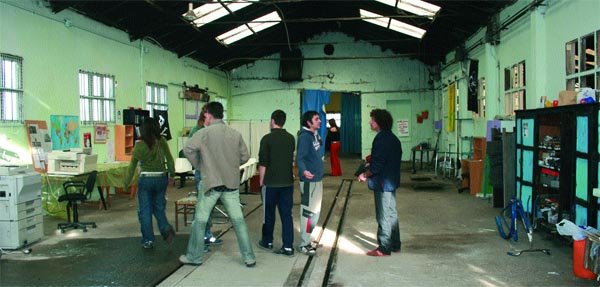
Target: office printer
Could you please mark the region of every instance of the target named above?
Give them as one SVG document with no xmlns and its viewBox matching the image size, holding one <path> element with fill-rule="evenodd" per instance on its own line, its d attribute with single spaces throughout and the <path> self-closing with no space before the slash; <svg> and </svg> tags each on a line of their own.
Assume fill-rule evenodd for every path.
<svg viewBox="0 0 600 287">
<path fill-rule="evenodd" d="M 43 235 L 43 221 L 41 191 L 41 175 L 35 172 L 28 166 L 0 166 L 0 248 L 7 249 L 15 249 L 25 246 L 42 239 Z"/>
<path fill-rule="evenodd" d="M 71 174 L 80 174 L 90 172 L 96 169 L 97 159 L 97 155 L 93 155 L 89 154 L 89 150 L 85 152 L 80 149 L 73 149 L 68 151 L 53 151 L 48 154 L 48 173 Z"/>
</svg>

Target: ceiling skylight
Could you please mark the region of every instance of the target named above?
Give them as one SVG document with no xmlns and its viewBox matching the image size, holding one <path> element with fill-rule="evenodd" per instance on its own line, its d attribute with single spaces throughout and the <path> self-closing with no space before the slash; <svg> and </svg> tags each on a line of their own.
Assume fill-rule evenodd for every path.
<svg viewBox="0 0 600 287">
<path fill-rule="evenodd" d="M 366 10 L 360 9 L 360 13 L 361 17 L 365 21 L 405 34 L 413 37 L 421 39 L 427 31 L 425 30 L 408 24 L 397 20 L 374 13 Z"/>
<path fill-rule="evenodd" d="M 396 7 L 402 10 L 421 16 L 427 17 L 431 19 L 435 16 L 440 9 L 440 7 L 436 5 L 419 0 L 375 0 L 377 1 L 393 7 Z"/>
<path fill-rule="evenodd" d="M 207 3 L 200 6 L 192 10 L 195 16 L 197 16 L 192 22 L 196 27 L 200 27 L 206 24 L 228 15 L 245 7 L 251 5 L 253 1 L 249 0 L 246 2 L 235 2 L 227 1 Z M 187 12 L 182 15 L 186 17 Z"/>
<path fill-rule="evenodd" d="M 270 27 L 275 25 L 281 22 L 281 18 L 275 10 L 273 12 L 253 20 L 246 24 L 239 26 L 216 37 L 216 39 L 226 45 L 228 45 L 241 39 L 256 33 Z"/>
</svg>

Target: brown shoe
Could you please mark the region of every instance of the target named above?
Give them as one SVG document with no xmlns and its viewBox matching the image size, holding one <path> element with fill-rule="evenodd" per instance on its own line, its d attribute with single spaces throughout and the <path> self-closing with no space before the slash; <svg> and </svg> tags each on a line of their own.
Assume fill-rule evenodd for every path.
<svg viewBox="0 0 600 287">
<path fill-rule="evenodd" d="M 378 248 L 375 249 L 368 252 L 367 253 L 368 256 L 380 257 L 385 256 L 390 256 L 390 254 L 387 254 L 383 252 Z"/>
</svg>

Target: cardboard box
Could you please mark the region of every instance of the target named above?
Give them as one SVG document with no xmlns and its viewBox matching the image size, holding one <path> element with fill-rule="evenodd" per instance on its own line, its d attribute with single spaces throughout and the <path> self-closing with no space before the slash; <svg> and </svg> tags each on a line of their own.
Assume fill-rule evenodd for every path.
<svg viewBox="0 0 600 287">
<path fill-rule="evenodd" d="M 559 106 L 570 105 L 577 104 L 577 95 L 578 93 L 574 91 L 563 91 L 559 92 Z"/>
</svg>

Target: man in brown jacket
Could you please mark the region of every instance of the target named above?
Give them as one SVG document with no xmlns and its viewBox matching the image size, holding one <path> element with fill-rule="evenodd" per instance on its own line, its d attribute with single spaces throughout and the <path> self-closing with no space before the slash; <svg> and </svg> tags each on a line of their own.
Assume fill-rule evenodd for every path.
<svg viewBox="0 0 600 287">
<path fill-rule="evenodd" d="M 211 211 L 219 199 L 223 202 L 234 228 L 243 260 L 247 267 L 254 267 L 256 263 L 240 203 L 239 192 L 240 181 L 239 166 L 248 161 L 249 157 L 247 148 L 240 133 L 229 127 L 223 121 L 223 106 L 217 102 L 211 102 L 206 105 L 205 120 L 206 127 L 193 135 L 184 148 L 184 153 L 193 166 L 200 169 L 202 176 L 202 190 L 199 190 L 195 216 L 191 229 L 191 233 L 186 254 L 180 256 L 180 262 L 189 265 L 201 265 L 204 252 L 204 231 Z"/>
</svg>

